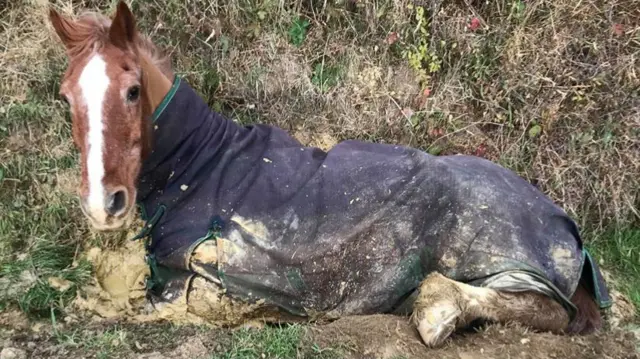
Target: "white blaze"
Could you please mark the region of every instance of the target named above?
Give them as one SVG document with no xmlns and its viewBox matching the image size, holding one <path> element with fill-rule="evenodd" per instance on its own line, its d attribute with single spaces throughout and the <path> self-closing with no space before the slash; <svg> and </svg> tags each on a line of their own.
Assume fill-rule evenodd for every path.
<svg viewBox="0 0 640 359">
<path fill-rule="evenodd" d="M 97 221 L 104 221 L 106 214 L 104 211 L 104 192 L 103 179 L 104 175 L 103 150 L 104 144 L 103 137 L 103 105 L 105 97 L 110 81 L 106 73 L 106 64 L 100 55 L 95 54 L 89 61 L 83 70 L 79 79 L 79 83 L 82 95 L 87 106 L 88 122 L 87 144 L 88 148 L 87 165 L 89 187 L 89 191 L 87 209 Z"/>
</svg>

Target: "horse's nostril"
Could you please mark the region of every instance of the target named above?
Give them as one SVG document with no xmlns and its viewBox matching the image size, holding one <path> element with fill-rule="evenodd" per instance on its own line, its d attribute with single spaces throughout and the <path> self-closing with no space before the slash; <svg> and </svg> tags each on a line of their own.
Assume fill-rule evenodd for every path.
<svg viewBox="0 0 640 359">
<path fill-rule="evenodd" d="M 106 210 L 108 214 L 115 216 L 121 213 L 125 209 L 126 203 L 126 194 L 124 190 L 119 190 L 111 194 L 107 202 Z"/>
</svg>

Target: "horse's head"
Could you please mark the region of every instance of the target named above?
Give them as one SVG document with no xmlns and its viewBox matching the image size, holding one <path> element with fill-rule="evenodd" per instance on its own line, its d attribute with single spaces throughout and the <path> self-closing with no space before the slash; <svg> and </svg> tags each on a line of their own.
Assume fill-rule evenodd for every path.
<svg viewBox="0 0 640 359">
<path fill-rule="evenodd" d="M 152 105 L 145 85 L 148 81 L 143 75 L 144 59 L 141 54 L 134 16 L 127 6 L 121 1 L 113 21 L 96 14 L 86 15 L 77 20 L 64 17 L 51 8 L 49 16 L 51 23 L 67 51 L 69 65 L 60 83 L 60 96 L 68 102 L 72 119 L 73 140 L 81 156 L 81 185 L 79 189 L 80 203 L 83 212 L 96 230 L 113 230 L 125 227 L 130 223 L 135 211 L 136 185 L 143 159 L 150 146 L 149 117 Z"/>
</svg>

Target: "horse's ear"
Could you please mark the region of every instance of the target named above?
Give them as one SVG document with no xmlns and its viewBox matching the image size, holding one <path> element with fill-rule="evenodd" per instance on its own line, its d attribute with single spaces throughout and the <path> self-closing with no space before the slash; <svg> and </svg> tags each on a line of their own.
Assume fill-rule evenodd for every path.
<svg viewBox="0 0 640 359">
<path fill-rule="evenodd" d="M 136 34 L 136 27 L 134 15 L 124 1 L 120 1 L 117 8 L 115 16 L 110 27 L 109 36 L 111 43 L 123 49 L 127 49 L 134 42 Z"/>
<path fill-rule="evenodd" d="M 49 14 L 49 18 L 58 36 L 67 49 L 68 50 L 72 49 L 77 43 L 77 26 L 74 21 L 65 17 L 61 15 L 54 9 L 50 7 Z"/>
</svg>

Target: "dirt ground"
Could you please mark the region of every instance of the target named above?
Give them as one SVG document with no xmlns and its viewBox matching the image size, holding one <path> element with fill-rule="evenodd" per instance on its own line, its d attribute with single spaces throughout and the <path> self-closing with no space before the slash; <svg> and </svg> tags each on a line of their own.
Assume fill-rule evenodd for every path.
<svg viewBox="0 0 640 359">
<path fill-rule="evenodd" d="M 492 325 L 464 330 L 454 334 L 441 348 L 429 349 L 423 345 L 416 332 L 408 323 L 407 318 L 390 315 L 373 315 L 342 318 L 327 324 L 305 325 L 295 358 L 348 358 L 359 359 L 424 358 L 461 359 L 524 358 L 539 359 L 547 358 L 586 359 L 618 358 L 623 359 L 640 358 L 640 330 L 610 329 L 604 332 L 585 336 L 568 336 L 531 332 L 526 328 L 515 325 Z M 3 327 L 0 333 L 0 345 L 4 349 L 2 359 L 17 358 L 105 358 L 109 357 L 147 359 L 181 359 L 226 357 L 233 358 L 268 357 L 264 353 L 253 356 L 243 356 L 230 354 L 233 331 L 229 330 L 190 326 L 174 327 L 167 323 L 123 324 L 107 323 L 85 323 L 79 326 L 83 328 L 82 332 L 59 328 L 55 330 L 49 325 Z M 118 334 L 99 340 L 95 344 L 73 345 L 83 340 L 90 342 L 91 335 L 98 332 L 107 333 L 115 326 Z M 7 324 L 8 317 L 4 316 L 2 324 Z M 310 351 L 304 347 L 321 348 Z M 112 347 L 108 352 L 105 347 Z"/>
<path fill-rule="evenodd" d="M 384 315 L 370 316 L 343 318 L 325 326 L 311 327 L 314 337 L 318 343 L 325 343 L 340 338 L 357 348 L 357 353 L 350 355 L 351 358 L 385 358 L 404 357 L 408 358 L 477 359 L 502 358 L 529 358 L 533 359 L 552 358 L 639 358 L 640 354 L 637 350 L 638 341 L 632 332 L 616 330 L 610 332 L 579 337 L 574 337 L 532 332 L 523 327 L 494 325 L 478 330 L 471 329 L 458 333 L 450 338 L 443 347 L 436 349 L 426 349 L 415 331 L 404 318 Z"/>
</svg>

